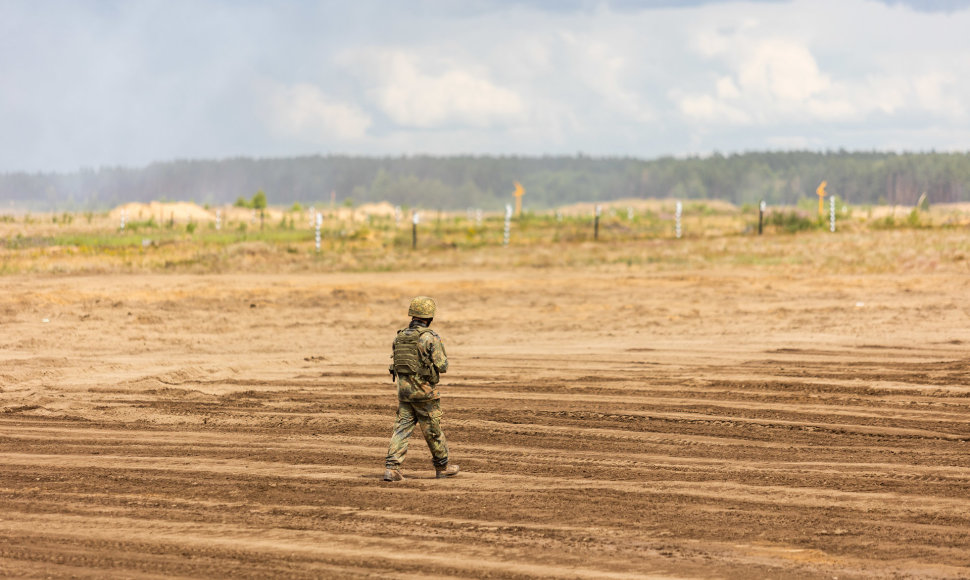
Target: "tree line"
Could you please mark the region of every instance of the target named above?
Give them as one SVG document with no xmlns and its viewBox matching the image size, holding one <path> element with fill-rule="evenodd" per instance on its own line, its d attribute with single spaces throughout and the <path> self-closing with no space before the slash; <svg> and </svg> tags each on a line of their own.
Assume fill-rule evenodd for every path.
<svg viewBox="0 0 970 580">
<path fill-rule="evenodd" d="M 827 180 L 827 191 L 852 204 L 914 205 L 924 192 L 931 203 L 970 201 L 970 153 L 815 152 L 794 151 L 790 152 L 757 152 L 682 158 L 666 157 L 649 160 L 626 157 L 556 156 L 426 156 L 370 157 L 336 155 L 262 159 L 180 160 L 153 164 L 142 168 L 109 167 L 66 173 L 0 173 L 0 214 L 6 205 L 38 210 L 99 210 L 134 201 L 192 201 L 213 206 L 227 204 L 262 191 L 272 205 L 338 203 L 348 205 L 387 201 L 397 205 L 452 210 L 473 207 L 495 210 L 510 202 L 516 180 L 525 187 L 524 206 L 537 210 L 573 203 L 644 198 L 719 199 L 742 205 L 764 200 L 772 204 L 794 205 L 801 198 L 813 198 L 819 182 Z"/>
</svg>

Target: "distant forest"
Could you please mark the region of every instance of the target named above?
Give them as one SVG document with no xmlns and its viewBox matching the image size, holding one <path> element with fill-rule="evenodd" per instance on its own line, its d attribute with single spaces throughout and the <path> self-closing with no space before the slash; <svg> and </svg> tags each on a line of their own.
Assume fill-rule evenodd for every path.
<svg viewBox="0 0 970 580">
<path fill-rule="evenodd" d="M 511 201 L 516 180 L 525 187 L 524 207 L 542 209 L 573 203 L 638 198 L 721 199 L 740 205 L 757 203 L 761 198 L 772 204 L 795 204 L 801 198 L 814 198 L 817 185 L 826 179 L 827 191 L 852 204 L 914 204 L 924 192 L 931 203 L 970 201 L 970 154 L 962 153 L 806 152 L 758 152 L 704 157 L 644 159 L 577 156 L 522 157 L 516 156 L 449 156 L 360 157 L 336 155 L 270 159 L 183 160 L 153 164 L 143 168 L 101 168 L 68 173 L 0 173 L 0 212 L 13 207 L 35 210 L 99 210 L 134 201 L 192 201 L 213 206 L 231 203 L 263 191 L 271 205 L 330 203 L 332 191 L 338 204 L 354 205 L 385 200 L 402 206 L 444 209 L 482 208 L 495 211 Z"/>
</svg>

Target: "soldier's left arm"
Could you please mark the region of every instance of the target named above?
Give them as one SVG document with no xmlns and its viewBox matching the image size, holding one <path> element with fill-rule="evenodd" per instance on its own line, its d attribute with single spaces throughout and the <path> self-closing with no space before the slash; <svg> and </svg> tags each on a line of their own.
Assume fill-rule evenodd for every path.
<svg viewBox="0 0 970 580">
<path fill-rule="evenodd" d="M 429 347 L 432 362 L 439 373 L 446 373 L 448 368 L 448 360 L 443 343 L 440 338 L 435 334 L 433 339 Z"/>
</svg>

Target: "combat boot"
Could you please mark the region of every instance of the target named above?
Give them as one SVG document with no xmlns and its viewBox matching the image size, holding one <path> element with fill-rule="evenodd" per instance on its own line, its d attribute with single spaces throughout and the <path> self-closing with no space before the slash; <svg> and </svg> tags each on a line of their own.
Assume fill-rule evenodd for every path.
<svg viewBox="0 0 970 580">
<path fill-rule="evenodd" d="M 385 469 L 383 480 L 386 481 L 400 481 L 405 480 L 399 470 L 395 469 Z"/>
<path fill-rule="evenodd" d="M 456 464 L 450 464 L 443 468 L 436 468 L 436 478 L 443 478 L 455 476 L 459 473 L 459 466 Z"/>
</svg>

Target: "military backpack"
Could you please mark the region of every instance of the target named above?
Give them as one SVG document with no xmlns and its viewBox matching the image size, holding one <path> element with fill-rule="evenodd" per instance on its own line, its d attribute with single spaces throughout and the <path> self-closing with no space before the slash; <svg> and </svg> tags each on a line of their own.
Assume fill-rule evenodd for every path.
<svg viewBox="0 0 970 580">
<path fill-rule="evenodd" d="M 421 328 L 408 328 L 399 331 L 393 343 L 393 359 L 394 371 L 400 375 L 415 375 L 427 377 L 433 376 L 433 367 L 423 354 L 419 346 L 420 337 L 427 332 L 432 332 L 429 328 L 423 327 Z"/>
</svg>

